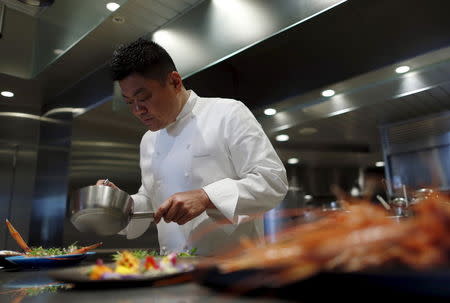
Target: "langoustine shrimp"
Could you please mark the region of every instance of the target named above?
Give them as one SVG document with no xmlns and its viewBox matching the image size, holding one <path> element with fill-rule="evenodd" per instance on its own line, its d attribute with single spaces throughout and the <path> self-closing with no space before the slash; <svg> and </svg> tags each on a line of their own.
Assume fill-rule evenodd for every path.
<svg viewBox="0 0 450 303">
<path fill-rule="evenodd" d="M 401 264 L 418 269 L 427 268 L 443 264 L 450 263 L 450 208 L 447 199 L 433 197 L 415 206 L 415 216 L 399 223 L 387 217 L 387 213 L 382 208 L 366 202 L 355 204 L 347 205 L 349 212 L 339 212 L 315 222 L 293 227 L 279 234 L 279 241 L 264 246 L 252 245 L 247 239 L 244 245 L 231 253 L 206 260 L 201 266 L 215 265 L 224 273 L 248 269 L 264 269 L 267 273 L 264 278 L 274 285 L 282 285 L 298 280 L 307 278 L 321 271 L 357 271 L 390 263 Z"/>
</svg>

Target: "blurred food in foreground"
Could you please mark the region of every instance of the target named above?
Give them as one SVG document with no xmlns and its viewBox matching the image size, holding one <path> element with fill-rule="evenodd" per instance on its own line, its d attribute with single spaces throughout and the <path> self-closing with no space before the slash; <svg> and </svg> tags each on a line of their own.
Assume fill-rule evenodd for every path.
<svg viewBox="0 0 450 303">
<path fill-rule="evenodd" d="M 244 238 L 239 248 L 229 253 L 206 260 L 199 264 L 199 268 L 217 267 L 221 273 L 229 273 L 244 270 L 264 270 L 264 278 L 267 285 L 282 286 L 312 276 L 323 271 L 332 271 L 351 272 L 393 265 L 422 270 L 450 264 L 450 197 L 433 195 L 410 207 L 413 215 L 400 221 L 393 220 L 384 208 L 367 201 L 354 201 L 344 204 L 345 211 L 329 213 L 318 221 L 288 228 L 279 234 L 277 243 L 262 245 Z"/>
</svg>

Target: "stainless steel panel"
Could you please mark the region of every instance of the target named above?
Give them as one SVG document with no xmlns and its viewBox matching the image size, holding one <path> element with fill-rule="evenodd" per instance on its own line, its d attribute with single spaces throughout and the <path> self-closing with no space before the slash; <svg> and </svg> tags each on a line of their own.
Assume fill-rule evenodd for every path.
<svg viewBox="0 0 450 303">
<path fill-rule="evenodd" d="M 13 194 L 11 198 L 11 213 L 10 217 L 16 228 L 22 235 L 25 241 L 28 241 L 29 237 L 28 230 L 34 228 L 30 224 L 30 219 L 34 186 L 37 156 L 37 146 L 29 144 L 22 144 L 17 146 L 15 157 Z M 7 244 L 8 248 L 17 247 L 16 243 L 12 238 L 8 238 Z"/>
<path fill-rule="evenodd" d="M 63 237 L 64 219 L 66 211 L 68 181 L 71 133 L 71 124 L 42 123 L 40 129 L 40 137 L 36 173 L 36 178 L 31 217 L 30 232 L 30 244 L 40 246 L 61 246 L 63 242 Z M 71 114 L 64 117 L 66 122 L 71 122 Z"/>
<path fill-rule="evenodd" d="M 402 195 L 402 186 L 405 185 L 408 190 L 416 190 L 423 187 L 431 187 L 446 191 L 450 190 L 450 110 L 439 114 L 423 117 L 419 119 L 409 120 L 392 124 L 384 125 L 381 129 L 385 161 L 386 165 L 385 167 L 388 178 L 389 191 L 391 195 Z"/>
<path fill-rule="evenodd" d="M 388 168 L 391 176 L 392 184 L 391 182 L 393 195 L 403 196 L 402 186 L 405 185 L 409 192 L 415 190 L 422 188 L 436 188 L 445 191 L 450 191 L 450 145 L 445 146 L 440 146 L 429 149 L 422 149 L 405 153 L 393 154 L 389 156 Z"/>
<path fill-rule="evenodd" d="M 7 156 L 10 160 L 4 165 L 3 161 L 0 167 L 0 173 L 2 176 L 1 186 L 5 186 L 9 187 L 8 191 L 10 195 L 8 202 L 1 201 L 0 207 L 2 213 L 0 219 L 4 220 L 7 216 L 26 241 L 28 241 L 28 234 L 34 183 L 36 160 L 38 138 L 40 121 L 36 120 L 10 116 L 0 116 L 0 151 L 1 157 Z M 4 246 L 8 249 L 18 249 L 17 243 L 9 237 L 7 233 L 2 233 L 5 238 L 0 242 L 0 246 Z M 4 231 L 4 221 L 0 221 L 0 230 Z M 4 194 L 4 189 L 2 189 L 0 194 Z M 12 169 L 8 168 L 10 164 Z"/>
<path fill-rule="evenodd" d="M 384 126 L 383 129 L 386 133 L 388 144 L 386 152 L 392 154 L 411 151 L 415 151 L 420 149 L 431 148 L 444 145 L 450 145 L 450 111 L 447 111 L 425 118 L 420 118 L 412 121 L 395 124 L 391 124 L 388 126 Z"/>
<path fill-rule="evenodd" d="M 3 218 L 10 218 L 11 210 L 11 199 L 13 183 L 14 165 L 14 149 L 11 145 L 0 144 L 0 219 L 1 217 L 0 226 L 0 246 L 3 250 L 7 248 L 7 241 L 8 233 L 5 224 L 3 224 Z"/>
<path fill-rule="evenodd" d="M 346 1 L 347 0 L 293 0 L 273 1 L 269 0 L 249 1 L 234 1 L 203 1 L 190 11 L 186 18 L 179 18 L 160 28 L 161 30 L 151 33 L 153 39 L 164 47 L 170 53 L 183 77 L 187 77 L 232 56 L 285 30 L 308 20 Z"/>
</svg>

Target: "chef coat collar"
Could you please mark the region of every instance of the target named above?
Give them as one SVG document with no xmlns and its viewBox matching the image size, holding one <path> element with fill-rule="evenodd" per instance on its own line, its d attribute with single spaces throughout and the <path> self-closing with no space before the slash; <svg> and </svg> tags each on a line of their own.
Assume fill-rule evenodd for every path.
<svg viewBox="0 0 450 303">
<path fill-rule="evenodd" d="M 181 119 L 185 117 L 192 112 L 193 109 L 196 103 L 198 97 L 194 91 L 192 90 L 188 90 L 189 96 L 187 101 L 183 107 L 181 111 L 176 118 L 177 119 L 166 127 L 166 130 L 169 130 L 175 126 Z"/>
</svg>

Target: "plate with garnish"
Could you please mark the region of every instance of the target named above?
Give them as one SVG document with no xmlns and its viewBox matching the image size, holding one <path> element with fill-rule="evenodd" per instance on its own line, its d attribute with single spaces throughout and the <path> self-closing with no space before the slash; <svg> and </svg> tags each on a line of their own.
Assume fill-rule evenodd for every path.
<svg viewBox="0 0 450 303">
<path fill-rule="evenodd" d="M 135 256 L 129 251 L 123 251 L 118 254 L 114 263 L 105 263 L 99 258 L 95 265 L 76 267 L 52 271 L 48 273 L 52 278 L 60 282 L 71 283 L 78 287 L 97 287 L 101 288 L 116 287 L 132 287 L 146 285 L 162 285 L 186 282 L 192 280 L 192 272 L 195 270 L 196 258 L 180 258 L 174 253 L 160 257 L 156 257 L 148 255 L 141 258 Z"/>
<path fill-rule="evenodd" d="M 66 248 L 56 248 L 30 247 L 28 246 L 19 233 L 7 219 L 6 224 L 12 238 L 16 241 L 20 248 L 22 248 L 23 252 L 3 251 L 5 256 L 4 259 L 5 265 L 12 264 L 18 267 L 31 269 L 47 268 L 65 266 L 71 266 L 80 262 L 89 255 L 96 254 L 90 251 L 102 245 L 102 242 L 88 246 L 80 247 L 75 244 L 70 245 Z"/>
</svg>

